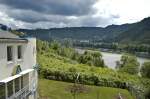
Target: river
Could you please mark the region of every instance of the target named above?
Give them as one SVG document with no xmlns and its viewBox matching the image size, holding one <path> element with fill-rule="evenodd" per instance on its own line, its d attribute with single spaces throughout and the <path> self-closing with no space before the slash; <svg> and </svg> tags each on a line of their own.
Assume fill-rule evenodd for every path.
<svg viewBox="0 0 150 99">
<path fill-rule="evenodd" d="M 122 54 L 111 53 L 105 52 L 101 52 L 101 54 L 102 54 L 105 65 L 106 65 L 110 68 L 115 69 L 116 65 L 116 61 L 119 61 L 122 55 Z M 145 62 L 149 61 L 149 59 L 140 57 L 137 57 L 138 61 L 140 64 L 141 65 Z M 83 54 L 85 50 L 81 49 L 76 49 L 76 51 L 77 51 L 81 54 Z"/>
</svg>

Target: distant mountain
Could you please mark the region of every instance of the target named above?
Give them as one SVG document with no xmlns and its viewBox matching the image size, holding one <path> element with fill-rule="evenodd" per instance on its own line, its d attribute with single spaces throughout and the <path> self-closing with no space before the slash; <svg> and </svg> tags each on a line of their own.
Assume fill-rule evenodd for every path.
<svg viewBox="0 0 150 99">
<path fill-rule="evenodd" d="M 49 37 L 61 38 L 59 39 L 69 38 L 81 40 L 93 40 L 93 39 L 105 41 L 103 40 L 108 40 L 110 41 L 114 39 L 112 38 L 114 38 L 121 33 L 126 31 L 126 30 L 130 28 L 130 25 L 129 24 L 125 24 L 123 25 L 111 25 L 105 28 L 97 27 L 72 27 L 60 28 L 44 29 L 37 29 L 33 30 L 23 29 L 19 29 L 18 31 L 26 33 L 27 36 L 33 36 L 44 40 L 48 40 L 51 38 Z"/>
<path fill-rule="evenodd" d="M 104 28 L 100 27 L 70 27 L 60 28 L 42 29 L 36 29 L 32 30 L 26 29 L 20 29 L 16 31 L 25 32 L 26 36 L 33 36 L 39 38 L 43 40 L 49 40 L 51 36 L 52 37 L 61 39 L 68 38 L 83 40 L 97 40 L 107 42 L 117 42 L 126 43 L 135 42 L 142 43 L 146 43 L 150 44 L 150 17 L 148 18 L 146 18 L 139 22 L 131 24 L 115 25 L 111 25 Z"/>
<path fill-rule="evenodd" d="M 148 18 L 146 18 L 141 21 L 137 23 L 132 24 L 133 26 L 133 27 L 124 32 L 123 32 L 120 34 L 115 38 L 116 40 L 116 41 L 124 43 L 136 42 L 141 43 L 145 43 L 150 44 L 150 17 Z"/>
</svg>

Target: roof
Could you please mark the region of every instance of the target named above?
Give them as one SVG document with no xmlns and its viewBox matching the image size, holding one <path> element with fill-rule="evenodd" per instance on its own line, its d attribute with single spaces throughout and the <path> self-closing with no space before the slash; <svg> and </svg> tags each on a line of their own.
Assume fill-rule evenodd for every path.
<svg viewBox="0 0 150 99">
<path fill-rule="evenodd" d="M 6 31 L 0 30 L 0 43 L 26 43 L 29 41 L 27 39 L 21 38 L 18 36 L 8 31 Z"/>
<path fill-rule="evenodd" d="M 0 30 L 0 38 L 18 38 L 20 37 L 10 32 L 6 31 Z"/>
</svg>

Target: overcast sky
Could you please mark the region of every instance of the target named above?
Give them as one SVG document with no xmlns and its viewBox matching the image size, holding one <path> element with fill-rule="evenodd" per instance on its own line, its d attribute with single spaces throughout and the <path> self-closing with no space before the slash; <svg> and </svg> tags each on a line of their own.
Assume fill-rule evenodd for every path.
<svg viewBox="0 0 150 99">
<path fill-rule="evenodd" d="M 0 0 L 0 23 L 7 25 L 13 28 L 43 28 L 64 27 L 76 27 L 83 26 L 96 27 L 94 26 L 104 27 L 108 25 L 114 24 L 118 24 L 131 23 L 139 21 L 146 17 L 150 17 L 150 0 Z"/>
</svg>

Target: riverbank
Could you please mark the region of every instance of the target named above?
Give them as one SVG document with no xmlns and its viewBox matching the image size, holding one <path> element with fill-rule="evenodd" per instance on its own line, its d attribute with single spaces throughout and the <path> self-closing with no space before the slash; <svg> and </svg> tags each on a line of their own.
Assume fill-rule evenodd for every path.
<svg viewBox="0 0 150 99">
<path fill-rule="evenodd" d="M 103 57 L 102 57 L 106 66 L 112 69 L 115 69 L 116 65 L 116 62 L 119 61 L 120 61 L 122 54 L 125 54 L 122 52 L 123 53 L 119 52 L 114 52 L 110 51 L 106 50 L 108 51 L 104 50 L 106 51 L 101 51 L 102 52 L 101 53 Z M 78 51 L 78 53 L 82 54 L 86 51 L 84 50 L 90 50 L 99 51 L 101 50 L 97 49 L 85 48 L 75 48 L 76 51 Z M 137 57 L 137 59 L 140 64 L 141 67 L 143 63 L 149 61 L 150 61 L 150 59 L 141 57 Z"/>
<path fill-rule="evenodd" d="M 75 47 L 75 49 L 79 49 L 88 50 L 92 50 L 104 52 L 109 53 L 122 54 L 126 54 L 124 53 L 136 55 L 137 57 L 149 59 L 150 61 L 150 54 L 146 52 L 138 52 L 130 53 L 126 51 L 123 51 L 110 49 L 98 48 L 99 49 L 94 48 L 84 47 Z"/>
</svg>

